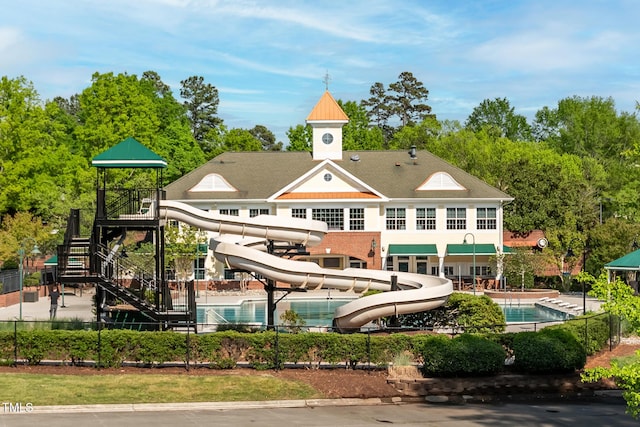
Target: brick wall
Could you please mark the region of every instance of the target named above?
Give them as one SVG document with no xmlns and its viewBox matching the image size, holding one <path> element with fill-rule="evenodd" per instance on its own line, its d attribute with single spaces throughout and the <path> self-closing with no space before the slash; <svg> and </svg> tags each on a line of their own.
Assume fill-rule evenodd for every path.
<svg viewBox="0 0 640 427">
<path fill-rule="evenodd" d="M 327 249 L 329 249 L 331 254 L 347 255 L 367 262 L 367 268 L 372 269 L 381 269 L 380 244 L 380 232 L 335 232 L 333 233 L 328 233 L 324 238 L 320 246 L 307 249 L 312 254 L 327 254 Z M 375 239 L 376 245 L 375 250 L 371 250 L 371 241 Z"/>
<path fill-rule="evenodd" d="M 7 307 L 19 303 L 19 299 L 20 293 L 19 291 L 9 293 L 0 295 L 0 307 Z M 26 292 L 38 291 L 39 297 L 43 297 L 47 295 L 45 286 L 38 287 L 27 287 L 23 288 L 23 293 Z"/>
</svg>

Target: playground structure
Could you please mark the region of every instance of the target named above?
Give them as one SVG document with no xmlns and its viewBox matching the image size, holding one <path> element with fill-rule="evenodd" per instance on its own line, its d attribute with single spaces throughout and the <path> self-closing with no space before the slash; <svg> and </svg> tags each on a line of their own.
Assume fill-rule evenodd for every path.
<svg viewBox="0 0 640 427">
<path fill-rule="evenodd" d="M 169 220 L 176 220 L 216 234 L 208 244 L 215 257 L 229 268 L 244 271 L 267 279 L 263 282 L 267 293 L 267 325 L 273 327 L 275 306 L 274 295 L 276 291 L 312 291 L 318 289 L 332 289 L 362 293 L 372 289 L 383 292 L 355 300 L 336 309 L 333 323 L 339 331 L 352 331 L 377 318 L 429 310 L 444 304 L 453 290 L 451 279 L 412 273 L 350 268 L 342 270 L 322 268 L 315 263 L 287 259 L 304 252 L 307 247 L 318 246 L 328 231 L 326 223 L 313 220 L 265 215 L 249 218 L 217 214 L 201 210 L 181 202 L 166 200 L 160 185 L 162 168 L 167 166 L 164 161 L 131 138 L 93 159 L 93 164 L 98 167 L 98 185 L 95 217 L 88 233 L 81 230 L 80 212 L 73 209 L 69 218 L 63 244 L 58 247 L 58 280 L 62 283 L 96 283 L 96 314 L 99 321 L 105 320 L 109 314 L 105 309 L 105 303 L 110 296 L 132 307 L 138 316 L 132 321 L 154 325 L 158 329 L 181 327 L 196 327 L 196 309 L 193 282 L 187 282 L 184 298 L 176 304 L 165 273 L 165 228 Z M 108 184 L 108 170 L 114 167 L 151 167 L 157 171 L 157 186 L 153 189 L 129 189 L 111 188 Z M 122 249 L 125 237 L 132 232 L 145 235 L 144 240 L 154 244 L 153 265 L 133 265 Z M 143 156 L 135 160 L 113 157 L 112 149 L 119 156 L 138 150 Z M 153 302 L 147 297 L 153 295 Z"/>
</svg>

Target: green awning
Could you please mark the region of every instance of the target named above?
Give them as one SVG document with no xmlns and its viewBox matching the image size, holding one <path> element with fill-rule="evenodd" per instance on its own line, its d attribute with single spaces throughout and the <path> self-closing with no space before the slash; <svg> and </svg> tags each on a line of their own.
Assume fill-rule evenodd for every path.
<svg viewBox="0 0 640 427">
<path fill-rule="evenodd" d="M 419 256 L 438 255 L 437 248 L 435 244 L 389 244 L 388 256 Z"/>
<path fill-rule="evenodd" d="M 118 144 L 96 156 L 92 160 L 92 166 L 103 168 L 166 168 L 167 164 L 166 160 L 143 145 L 134 138 L 130 137 Z"/>
<path fill-rule="evenodd" d="M 608 270 L 631 270 L 633 271 L 640 270 L 640 250 L 637 250 L 628 254 L 627 254 L 622 257 L 610 262 L 605 264 L 604 268 Z"/>
<path fill-rule="evenodd" d="M 508 246 L 503 245 L 503 248 L 502 253 L 505 254 L 512 254 L 517 252 L 515 248 L 512 248 Z"/>
<path fill-rule="evenodd" d="M 47 266 L 57 266 L 58 262 L 57 259 L 57 255 L 54 255 L 46 260 L 45 259 L 44 265 Z"/>
<path fill-rule="evenodd" d="M 450 256 L 454 256 L 483 255 L 496 255 L 496 249 L 495 245 L 491 244 L 483 244 L 479 243 L 474 245 L 473 243 L 465 243 L 461 244 L 448 244 L 447 246 L 446 255 Z"/>
</svg>

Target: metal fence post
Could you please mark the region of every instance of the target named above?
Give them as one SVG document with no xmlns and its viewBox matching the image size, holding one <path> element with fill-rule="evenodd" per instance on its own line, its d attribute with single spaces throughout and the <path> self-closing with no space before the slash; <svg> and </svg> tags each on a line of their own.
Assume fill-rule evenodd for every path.
<svg viewBox="0 0 640 427">
<path fill-rule="evenodd" d="M 17 321 L 18 320 L 14 321 L 14 366 L 17 365 L 18 355 L 18 348 L 17 329 Z"/>
<path fill-rule="evenodd" d="M 102 323 L 98 322 L 97 324 L 98 330 L 98 332 L 97 353 L 98 357 L 96 369 L 100 369 L 101 365 L 101 337 Z"/>
<path fill-rule="evenodd" d="M 371 342 L 370 329 L 367 329 L 367 356 L 368 372 L 370 372 L 371 364 Z"/>
<path fill-rule="evenodd" d="M 277 325 L 274 325 L 275 330 L 276 334 L 275 339 L 275 356 L 274 354 L 275 360 L 275 365 L 274 363 L 275 370 L 279 370 L 279 329 Z"/>
<path fill-rule="evenodd" d="M 189 371 L 189 365 L 190 345 L 190 327 L 187 328 L 186 343 L 186 370 Z"/>
<path fill-rule="evenodd" d="M 585 317 L 585 323 L 584 336 L 584 340 L 585 352 L 588 352 L 588 319 L 589 318 Z"/>
</svg>

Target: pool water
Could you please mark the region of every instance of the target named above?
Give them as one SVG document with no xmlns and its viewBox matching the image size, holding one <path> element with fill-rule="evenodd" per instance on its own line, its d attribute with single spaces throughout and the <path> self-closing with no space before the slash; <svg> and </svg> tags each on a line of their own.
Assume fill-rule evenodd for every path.
<svg viewBox="0 0 640 427">
<path fill-rule="evenodd" d="M 197 310 L 197 323 L 202 324 L 248 324 L 266 326 L 267 322 L 266 300 L 246 300 L 240 304 L 218 305 L 214 304 L 198 305 Z M 279 315 L 288 309 L 293 310 L 305 320 L 306 326 L 317 327 L 328 327 L 332 326 L 333 315 L 336 308 L 353 300 L 351 299 L 299 299 L 289 300 L 285 299 L 277 304 L 277 309 L 273 319 L 280 325 Z M 526 323 L 560 321 L 565 320 L 570 316 L 564 313 L 544 307 L 532 305 L 501 305 L 507 323 Z"/>
<path fill-rule="evenodd" d="M 532 305 L 503 305 L 501 307 L 506 319 L 506 323 L 518 323 L 523 322 L 528 323 L 539 322 L 560 321 L 565 320 L 571 315 L 544 307 Z"/>
<path fill-rule="evenodd" d="M 226 323 L 239 324 L 249 324 L 267 326 L 267 316 L 266 301 L 262 300 L 244 301 L 240 304 L 228 305 L 197 305 L 197 322 L 201 324 L 222 324 Z M 274 318 L 276 323 L 280 323 L 279 315 L 288 309 L 293 310 L 306 321 L 306 326 L 317 327 L 332 327 L 333 315 L 336 308 L 353 300 L 351 299 L 310 299 L 308 300 L 284 300 L 278 303 Z"/>
</svg>

